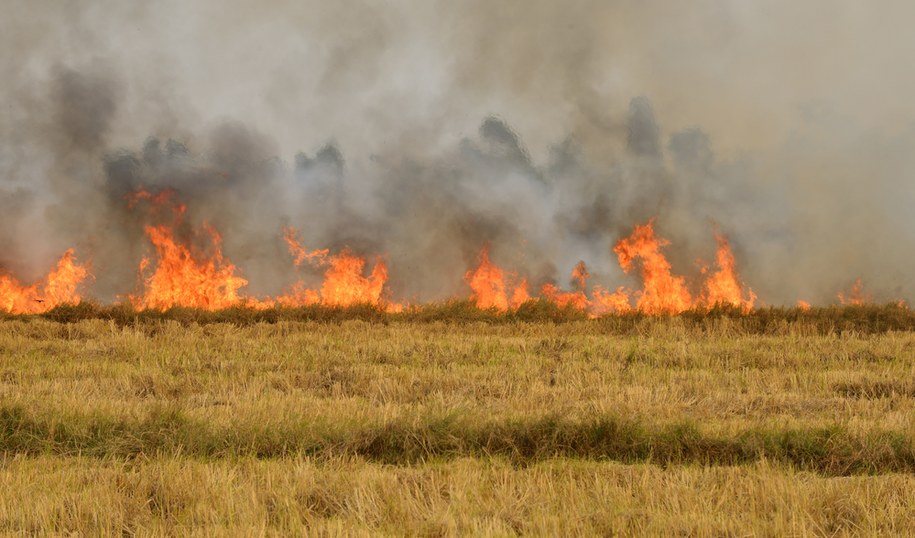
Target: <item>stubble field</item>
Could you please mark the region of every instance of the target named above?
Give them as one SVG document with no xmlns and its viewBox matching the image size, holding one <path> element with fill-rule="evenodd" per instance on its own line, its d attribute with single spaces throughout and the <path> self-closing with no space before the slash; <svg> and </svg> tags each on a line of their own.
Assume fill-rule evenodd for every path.
<svg viewBox="0 0 915 538">
<path fill-rule="evenodd" d="M 915 333 L 908 331 L 909 312 L 863 311 L 817 313 L 808 318 L 783 312 L 778 319 L 724 316 L 587 320 L 451 320 L 417 319 L 249 320 L 92 317 L 88 319 L 18 318 L 0 321 L 0 534 L 73 533 L 84 535 L 287 535 L 291 534 L 544 535 L 591 534 L 782 535 L 905 534 L 915 532 L 915 477 Z"/>
</svg>

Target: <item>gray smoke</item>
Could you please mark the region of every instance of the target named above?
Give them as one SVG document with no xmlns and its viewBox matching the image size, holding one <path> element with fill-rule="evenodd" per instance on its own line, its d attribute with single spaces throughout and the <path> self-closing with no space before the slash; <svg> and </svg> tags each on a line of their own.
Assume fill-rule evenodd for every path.
<svg viewBox="0 0 915 538">
<path fill-rule="evenodd" d="M 914 71 L 908 57 L 915 40 L 908 28 L 915 4 L 892 0 L 872 9 L 850 0 L 751 4 L 736 0 L 677 3 L 575 1 L 271 2 L 269 7 L 241 2 L 159 2 L 140 5 L 104 0 L 60 4 L 11 0 L 0 24 L 0 266 L 24 280 L 36 279 L 69 246 L 93 265 L 92 295 L 106 301 L 136 290 L 138 260 L 150 251 L 142 228 L 155 217 L 127 206 L 126 195 L 139 189 L 174 189 L 189 209 L 181 235 L 201 242 L 194 230 L 205 220 L 223 233 L 225 253 L 250 281 L 250 294 L 277 294 L 299 276 L 282 240 L 282 228 L 293 225 L 308 248 L 350 249 L 371 259 L 380 254 L 389 263 L 391 291 L 400 299 L 435 300 L 469 293 L 462 279 L 486 242 L 496 263 L 537 283 L 567 284 L 572 266 L 584 259 L 597 283 L 610 287 L 637 284 L 620 270 L 610 247 L 636 225 L 654 217 L 676 272 L 698 278 L 697 259 L 712 260 L 716 228 L 732 240 L 742 277 L 766 303 L 830 302 L 858 276 L 876 300 L 915 299 L 914 183 L 906 176 L 915 168 Z M 304 271 L 316 283 L 320 271 Z"/>
</svg>

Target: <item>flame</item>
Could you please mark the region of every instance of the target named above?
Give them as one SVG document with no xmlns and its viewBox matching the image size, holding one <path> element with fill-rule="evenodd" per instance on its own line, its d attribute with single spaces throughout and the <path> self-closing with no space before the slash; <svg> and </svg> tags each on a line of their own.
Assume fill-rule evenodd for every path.
<svg viewBox="0 0 915 538">
<path fill-rule="evenodd" d="M 76 263 L 74 249 L 69 249 L 59 259 L 55 268 L 51 271 L 41 281 L 30 286 L 21 285 L 16 279 L 9 275 L 0 275 L 0 309 L 13 314 L 28 314 L 45 312 L 63 304 L 80 304 L 81 298 L 77 291 L 81 283 L 90 275 L 87 267 Z"/>
<path fill-rule="evenodd" d="M 667 240 L 656 238 L 653 227 L 653 221 L 637 226 L 630 236 L 619 241 L 613 248 L 624 271 L 631 272 L 635 266 L 635 261 L 640 259 L 639 272 L 643 282 L 643 289 L 637 293 L 637 309 L 645 313 L 652 314 L 676 313 L 689 309 L 693 304 L 693 299 L 686 286 L 685 278 L 671 274 L 671 265 L 662 253 L 660 249 L 671 244 Z"/>
<path fill-rule="evenodd" d="M 284 238 L 290 252 L 294 257 L 294 265 L 299 268 L 307 259 L 310 263 L 314 260 L 323 260 L 329 253 L 329 249 L 324 249 L 312 251 L 306 251 L 296 238 L 296 230 L 290 227 L 284 228 Z"/>
<path fill-rule="evenodd" d="M 506 289 L 505 274 L 503 270 L 491 262 L 489 258 L 489 246 L 485 244 L 479 255 L 479 263 L 476 269 L 465 274 L 465 280 L 472 290 L 471 300 L 481 309 L 495 309 L 503 312 L 508 310 L 509 304 Z"/>
<path fill-rule="evenodd" d="M 802 311 L 806 312 L 810 310 L 811 306 L 809 302 L 802 300 L 798 300 L 797 303 L 797 307 Z"/>
<path fill-rule="evenodd" d="M 594 286 L 592 294 L 593 298 L 591 304 L 590 311 L 592 315 L 597 316 L 605 315 L 613 313 L 625 313 L 631 311 L 629 293 L 621 286 L 617 288 L 615 292 L 611 293 L 605 288 L 601 286 Z"/>
<path fill-rule="evenodd" d="M 549 283 L 543 285 L 541 292 L 544 298 L 560 307 L 572 307 L 581 310 L 589 310 L 590 302 L 583 291 L 569 292 L 564 292 L 554 285 Z"/>
<path fill-rule="evenodd" d="M 671 266 L 661 250 L 670 242 L 655 235 L 652 221 L 636 227 L 630 236 L 619 241 L 614 248 L 622 268 L 628 273 L 637 267 L 643 282 L 643 289 L 636 294 L 636 310 L 648 314 L 673 314 L 701 306 L 708 307 L 720 304 L 734 305 L 747 312 L 751 310 L 757 295 L 749 288 L 745 290 L 737 274 L 735 259 L 727 240 L 722 234 L 716 234 L 717 249 L 715 269 L 705 281 L 702 294 L 695 300 L 688 288 L 684 277 L 673 274 Z M 594 286 L 589 299 L 586 289 L 590 274 L 584 261 L 580 261 L 573 269 L 570 277 L 576 289 L 572 291 L 564 291 L 554 284 L 546 283 L 541 288 L 541 298 L 562 307 L 570 307 L 588 312 L 592 317 L 614 313 L 624 313 L 631 310 L 630 293 L 621 286 L 614 293 L 601 286 Z M 490 261 L 488 246 L 484 246 L 480 254 L 478 266 L 464 276 L 473 291 L 471 298 L 481 308 L 493 308 L 500 311 L 517 308 L 521 301 L 514 299 L 509 303 L 506 273 Z M 524 279 L 524 300 L 528 298 Z"/>
<path fill-rule="evenodd" d="M 154 248 L 154 254 L 139 261 L 142 291 L 127 298 L 135 308 L 165 309 L 177 306 L 214 310 L 241 305 L 256 307 L 320 305 L 339 307 L 368 304 L 396 313 L 404 307 L 385 298 L 388 268 L 379 256 L 370 269 L 367 260 L 346 248 L 333 255 L 329 249 L 305 250 L 292 227 L 283 229 L 283 237 L 296 267 L 307 265 L 324 270 L 320 286 L 310 287 L 301 279 L 280 297 L 260 299 L 241 294 L 248 281 L 238 274 L 237 267 L 223 256 L 221 235 L 206 223 L 188 235 L 183 221 L 188 207 L 174 201 L 175 191 L 165 190 L 156 193 L 140 190 L 125 197 L 130 208 L 143 204 L 156 223 L 145 226 L 145 233 Z M 635 311 L 650 315 L 679 313 L 692 308 L 708 308 L 725 303 L 749 313 L 758 298 L 738 277 L 735 258 L 727 238 L 719 233 L 714 234 L 717 246 L 714 268 L 702 267 L 703 280 L 688 283 L 684 276 L 676 275 L 662 250 L 671 243 L 655 234 L 652 219 L 615 244 L 613 249 L 624 272 L 638 274 L 643 284 L 635 293 L 619 286 L 614 291 L 597 284 L 588 291 L 590 273 L 584 261 L 579 261 L 571 271 L 572 290 L 567 291 L 550 282 L 541 286 L 539 299 L 558 305 L 580 310 L 592 317 Z M 90 274 L 86 267 L 77 263 L 73 250 L 67 250 L 47 277 L 27 287 L 9 275 L 0 274 L 0 310 L 17 314 L 43 312 L 62 304 L 80 302 L 79 287 Z M 532 299 L 528 279 L 503 270 L 490 260 L 489 245 L 482 246 L 477 265 L 463 275 L 471 291 L 471 299 L 478 308 L 507 312 Z M 855 280 L 849 291 L 837 294 L 840 302 L 848 306 L 869 303 L 860 278 Z M 805 300 L 796 303 L 803 312 L 811 308 Z"/>
<path fill-rule="evenodd" d="M 584 261 L 579 261 L 573 269 L 571 276 L 572 281 L 574 281 L 577 285 L 578 289 L 583 291 L 586 287 L 586 281 L 590 276 Z"/>
<path fill-rule="evenodd" d="M 740 308 L 747 312 L 751 310 L 756 300 L 756 294 L 750 289 L 744 294 L 743 287 L 738 278 L 735 268 L 735 260 L 728 241 L 723 235 L 716 233 L 715 238 L 717 243 L 716 262 L 718 270 L 711 274 L 705 283 L 705 293 L 703 297 L 704 304 L 708 306 L 723 305 L 732 305 Z"/>
<path fill-rule="evenodd" d="M 546 284 L 542 286 L 541 292 L 544 298 L 560 307 L 572 307 L 581 310 L 590 310 L 591 303 L 584 292 L 587 278 L 590 276 L 584 261 L 579 261 L 573 269 L 571 275 L 571 280 L 576 283 L 577 291 L 569 292 L 563 292 L 559 288 L 552 284 Z"/>
<path fill-rule="evenodd" d="M 156 250 L 155 271 L 146 278 L 143 296 L 131 298 L 135 306 L 148 309 L 167 309 L 175 306 L 213 310 L 229 308 L 243 302 L 238 290 L 248 284 L 247 280 L 235 274 L 236 266 L 224 259 L 221 249 L 221 236 L 211 228 L 205 225 L 204 230 L 211 236 L 212 254 L 193 253 L 189 245 L 178 241 L 171 225 L 146 226 L 145 231 Z M 141 275 L 154 263 L 145 257 L 139 266 Z"/>
<path fill-rule="evenodd" d="M 366 278 L 362 275 L 366 262 L 365 258 L 354 256 L 349 251 L 345 250 L 339 254 L 328 259 L 329 264 L 321 290 L 322 303 L 332 306 L 348 306 L 356 304 L 378 304 L 382 302 L 381 295 L 388 276 L 387 268 L 383 261 L 378 260 L 372 269 L 370 277 Z"/>
<path fill-rule="evenodd" d="M 531 299 L 528 289 L 528 282 L 526 278 L 522 278 L 518 285 L 513 292 L 510 303 L 511 308 L 516 309 L 520 307 L 523 304 Z"/>
<path fill-rule="evenodd" d="M 320 291 L 309 289 L 300 281 L 295 284 L 291 292 L 277 299 L 278 303 L 288 306 L 299 306 L 317 304 L 338 307 L 344 307 L 361 304 L 384 306 L 389 311 L 400 311 L 403 305 L 388 303 L 383 299 L 384 286 L 388 278 L 387 265 L 379 258 L 368 277 L 363 276 L 367 259 L 354 255 L 346 249 L 336 255 L 331 256 L 328 249 L 317 250 L 309 252 L 297 241 L 295 229 L 287 228 L 284 232 L 284 238 L 294 259 L 294 263 L 298 267 L 308 260 L 310 264 L 327 267 Z"/>
<path fill-rule="evenodd" d="M 247 285 L 247 280 L 235 274 L 237 268 L 224 258 L 221 250 L 222 238 L 216 230 L 207 224 L 203 224 L 203 232 L 208 235 L 212 246 L 210 253 L 192 250 L 189 241 L 178 240 L 175 229 L 181 224 L 186 208 L 183 204 L 170 203 L 174 192 L 166 190 L 154 195 L 145 191 L 139 191 L 128 196 L 128 203 L 132 207 L 142 200 L 150 201 L 155 209 L 170 208 L 174 216 L 174 223 L 145 226 L 145 232 L 155 250 L 155 261 L 145 257 L 140 262 L 139 270 L 144 286 L 142 295 L 129 297 L 131 303 L 138 308 L 165 310 L 175 306 L 212 310 L 223 309 L 238 305 L 244 301 L 238 290 Z M 152 265 L 156 268 L 150 275 L 142 277 Z"/>
<path fill-rule="evenodd" d="M 861 278 L 857 278 L 853 283 L 848 293 L 839 292 L 837 295 L 839 300 L 842 305 L 863 305 L 872 302 L 870 296 L 863 291 L 863 284 Z"/>
</svg>

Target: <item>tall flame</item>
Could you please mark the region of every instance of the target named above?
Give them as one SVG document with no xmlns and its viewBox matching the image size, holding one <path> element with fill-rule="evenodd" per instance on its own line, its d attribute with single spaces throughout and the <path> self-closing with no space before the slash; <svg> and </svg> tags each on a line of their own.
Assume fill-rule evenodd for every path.
<svg viewBox="0 0 915 538">
<path fill-rule="evenodd" d="M 481 309 L 495 309 L 499 311 L 508 311 L 509 303 L 506 289 L 505 274 L 503 270 L 491 262 L 489 256 L 489 246 L 485 244 L 479 255 L 479 263 L 475 270 L 469 271 L 465 274 L 465 280 L 472 290 L 471 300 Z"/>
<path fill-rule="evenodd" d="M 531 299 L 527 278 L 521 278 L 512 290 L 510 274 L 509 275 L 489 259 L 489 245 L 484 245 L 479 254 L 479 262 L 476 268 L 465 273 L 464 280 L 472 289 L 471 299 L 479 309 L 494 309 L 500 312 L 506 312 L 509 308 L 516 309 L 526 302 Z"/>
<path fill-rule="evenodd" d="M 212 241 L 212 255 L 193 254 L 189 246 L 176 240 L 174 228 L 166 225 L 146 226 L 145 231 L 156 250 L 155 271 L 145 279 L 143 296 L 134 298 L 134 305 L 149 309 L 165 309 L 176 306 L 214 310 L 232 307 L 242 302 L 238 290 L 248 284 L 247 280 L 235 274 L 236 266 L 224 259 L 221 249 L 221 236 L 210 227 L 204 227 Z M 141 274 L 153 263 L 145 257 L 141 263 Z"/>
<path fill-rule="evenodd" d="M 69 249 L 59 259 L 55 268 L 39 282 L 26 287 L 9 275 L 0 275 L 0 310 L 15 314 L 41 313 L 63 304 L 77 304 L 82 300 L 77 291 L 79 286 L 89 275 L 88 269 L 84 266 L 76 263 L 74 249 Z"/>
<path fill-rule="evenodd" d="M 722 235 L 716 232 L 715 237 L 717 245 L 716 260 L 718 270 L 711 274 L 705 283 L 705 292 L 703 296 L 703 301 L 707 306 L 724 305 L 732 305 L 747 311 L 751 310 L 756 300 L 756 295 L 750 288 L 744 295 L 743 286 L 739 280 L 735 268 L 735 259 L 727 239 Z"/>
<path fill-rule="evenodd" d="M 620 240 L 612 250 L 617 254 L 621 267 L 628 273 L 634 269 L 636 260 L 641 261 L 638 267 L 643 283 L 643 289 L 637 293 L 637 310 L 650 314 L 676 313 L 689 309 L 693 304 L 693 299 L 686 286 L 685 277 L 672 275 L 670 264 L 661 251 L 662 248 L 669 245 L 669 241 L 657 238 L 654 233 L 653 222 L 649 220 L 647 224 L 637 226 L 631 236 Z"/>
<path fill-rule="evenodd" d="M 155 248 L 155 261 L 144 257 L 140 264 L 140 272 L 144 287 L 142 295 L 130 297 L 131 304 L 139 308 L 164 310 L 175 306 L 213 310 L 238 306 L 243 300 L 238 290 L 247 285 L 247 280 L 237 275 L 235 265 L 224 258 L 221 248 L 222 239 L 219 233 L 207 224 L 203 224 L 203 231 L 209 238 L 212 246 L 209 253 L 192 250 L 189 241 L 178 240 L 175 229 L 181 224 L 186 207 L 180 204 L 173 204 L 169 206 L 174 216 L 174 223 L 145 226 L 145 233 Z M 132 205 L 144 199 L 153 203 L 155 209 L 161 209 L 170 203 L 171 191 L 164 191 L 154 195 L 144 191 L 139 191 L 128 198 Z M 156 268 L 147 276 L 145 271 L 152 266 Z"/>
</svg>

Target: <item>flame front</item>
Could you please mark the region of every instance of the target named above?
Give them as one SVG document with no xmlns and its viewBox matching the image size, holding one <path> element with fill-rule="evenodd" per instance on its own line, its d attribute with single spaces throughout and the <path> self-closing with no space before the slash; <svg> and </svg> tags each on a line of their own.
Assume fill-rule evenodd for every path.
<svg viewBox="0 0 915 538">
<path fill-rule="evenodd" d="M 81 298 L 77 291 L 81 283 L 90 275 L 86 266 L 76 263 L 75 253 L 73 249 L 69 249 L 59 259 L 55 268 L 41 281 L 30 286 L 25 286 L 9 275 L 0 275 L 0 310 L 15 314 L 30 314 L 44 312 L 63 304 L 80 304 Z"/>
<path fill-rule="evenodd" d="M 323 269 L 323 281 L 313 288 L 300 279 L 280 297 L 261 299 L 244 295 L 241 290 L 249 283 L 223 255 L 221 234 L 204 222 L 197 232 L 188 233 L 184 220 L 186 206 L 173 201 L 175 191 L 164 190 L 155 194 L 142 190 L 126 196 L 130 209 L 143 204 L 155 222 L 143 228 L 154 249 L 154 255 L 140 259 L 139 268 L 142 290 L 126 297 L 134 308 L 164 310 L 173 306 L 217 310 L 241 305 L 258 308 L 317 305 L 340 307 L 371 305 L 393 313 L 404 308 L 386 298 L 387 266 L 379 256 L 369 272 L 367 260 L 346 248 L 334 255 L 328 249 L 306 250 L 291 227 L 282 232 L 296 268 L 306 265 Z M 684 276 L 676 275 L 662 250 L 671 243 L 656 235 L 652 221 L 636 226 L 630 235 L 618 241 L 612 249 L 623 271 L 639 275 L 642 287 L 634 292 L 620 286 L 613 291 L 598 284 L 587 290 L 591 275 L 584 261 L 579 261 L 571 271 L 572 290 L 567 292 L 554 283 L 540 283 L 540 296 L 531 296 L 528 277 L 504 270 L 491 261 L 488 243 L 480 251 L 477 266 L 465 273 L 464 279 L 471 291 L 470 298 L 478 308 L 503 312 L 517 309 L 530 300 L 540 300 L 587 313 L 591 317 L 634 311 L 651 315 L 679 313 L 691 309 L 730 305 L 749 313 L 758 296 L 741 282 L 736 269 L 736 261 L 727 238 L 716 232 L 715 268 L 702 267 L 703 281 L 689 284 Z M 76 263 L 73 249 L 66 251 L 55 268 L 42 280 L 26 287 L 9 275 L 0 275 L 0 310 L 17 314 L 44 312 L 64 303 L 77 303 L 82 299 L 76 290 L 90 274 L 85 266 Z M 860 279 L 856 279 L 850 290 L 837 295 L 841 303 L 855 305 L 870 302 Z M 810 309 L 810 304 L 798 300 L 800 310 Z"/>
<path fill-rule="evenodd" d="M 670 243 L 654 234 L 653 222 L 637 226 L 630 236 L 619 241 L 613 248 L 624 271 L 631 272 L 637 268 L 642 281 L 642 289 L 635 293 L 635 310 L 647 314 L 675 314 L 692 308 L 731 304 L 748 312 L 755 305 L 756 295 L 752 290 L 743 286 L 737 274 L 735 259 L 727 240 L 721 233 L 715 236 L 717 244 L 715 271 L 710 274 L 704 283 L 701 294 L 695 299 L 688 289 L 685 277 L 673 274 L 671 265 L 661 250 Z M 548 282 L 542 286 L 540 299 L 553 303 L 562 308 L 568 307 L 584 311 L 593 317 L 614 313 L 624 313 L 633 310 L 630 298 L 632 294 L 623 287 L 619 287 L 613 292 L 599 285 L 593 287 L 589 297 L 587 291 L 587 280 L 591 276 L 584 261 L 580 261 L 574 267 L 570 277 L 576 289 L 572 291 L 564 291 L 554 284 Z M 519 306 L 529 298 L 526 278 L 508 301 L 509 288 L 505 271 L 490 261 L 488 246 L 484 246 L 480 253 L 478 266 L 464 276 L 472 291 L 471 298 L 478 307 L 485 309 L 493 308 L 503 312 Z"/>
</svg>

